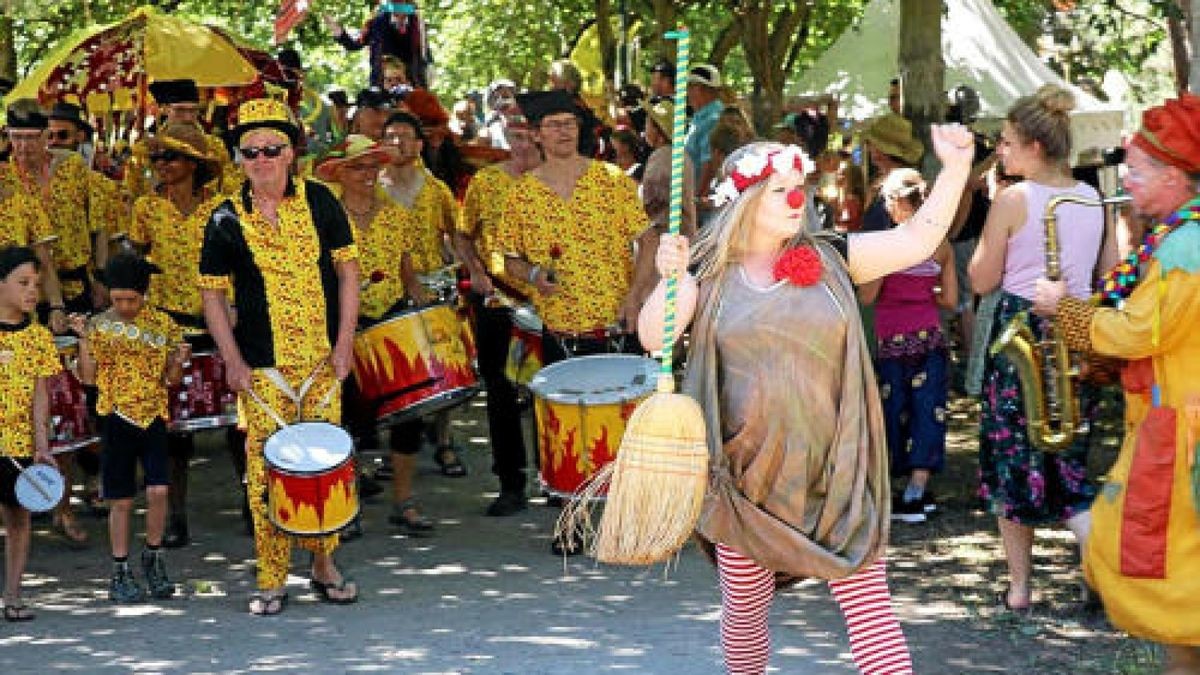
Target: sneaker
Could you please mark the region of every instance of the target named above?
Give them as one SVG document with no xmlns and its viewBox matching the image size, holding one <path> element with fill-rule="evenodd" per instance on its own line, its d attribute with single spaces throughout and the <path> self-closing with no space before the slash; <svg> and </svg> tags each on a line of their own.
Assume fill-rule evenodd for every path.
<svg viewBox="0 0 1200 675">
<path fill-rule="evenodd" d="M 911 524 L 918 524 L 926 521 L 926 514 L 921 499 L 911 500 L 903 500 L 902 498 L 894 505 L 891 517 L 892 519 Z"/>
<path fill-rule="evenodd" d="M 501 491 L 499 495 L 487 508 L 485 512 L 487 516 L 498 517 L 510 516 L 527 509 L 527 500 L 523 492 L 509 491 Z"/>
<path fill-rule="evenodd" d="M 119 603 L 133 603 L 142 601 L 145 596 L 145 592 L 135 578 L 127 563 L 118 563 L 115 567 L 111 581 L 109 594 L 110 600 Z"/>
<path fill-rule="evenodd" d="M 167 599 L 173 596 L 176 589 L 167 576 L 165 564 L 165 555 L 160 551 L 144 550 L 141 559 L 142 570 L 146 580 L 150 596 L 155 599 Z"/>
</svg>

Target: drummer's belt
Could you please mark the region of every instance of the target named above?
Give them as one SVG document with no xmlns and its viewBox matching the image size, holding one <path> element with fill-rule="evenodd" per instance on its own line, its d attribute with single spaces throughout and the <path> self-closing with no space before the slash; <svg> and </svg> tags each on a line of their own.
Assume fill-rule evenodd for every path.
<svg viewBox="0 0 1200 675">
<path fill-rule="evenodd" d="M 582 331 L 558 331 L 547 328 L 543 331 L 545 336 L 552 338 L 568 356 L 574 356 L 583 348 L 592 348 L 587 351 L 602 351 L 608 353 L 620 353 L 624 351 L 629 334 L 625 333 L 614 327 L 605 327 Z"/>
</svg>

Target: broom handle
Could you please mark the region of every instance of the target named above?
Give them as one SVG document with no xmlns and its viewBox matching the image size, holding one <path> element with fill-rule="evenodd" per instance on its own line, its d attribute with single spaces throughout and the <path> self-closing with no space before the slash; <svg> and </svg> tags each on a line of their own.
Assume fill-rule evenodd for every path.
<svg viewBox="0 0 1200 675">
<path fill-rule="evenodd" d="M 673 116 L 668 233 L 676 236 L 680 230 L 682 211 L 684 156 L 684 144 L 686 137 L 686 94 L 690 48 L 690 33 L 686 27 L 680 26 L 677 30 L 666 33 L 666 38 L 678 40 L 676 62 L 674 112 Z M 657 391 L 669 393 L 675 390 L 672 372 L 678 278 L 677 272 L 666 279 L 664 334 L 666 338 L 661 358 Z"/>
</svg>

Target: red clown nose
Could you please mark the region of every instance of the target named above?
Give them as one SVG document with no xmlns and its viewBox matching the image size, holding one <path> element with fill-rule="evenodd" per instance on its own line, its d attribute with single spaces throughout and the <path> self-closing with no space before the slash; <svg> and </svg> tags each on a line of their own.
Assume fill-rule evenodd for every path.
<svg viewBox="0 0 1200 675">
<path fill-rule="evenodd" d="M 805 195 L 803 189 L 799 187 L 797 187 L 787 193 L 786 198 L 787 204 L 794 209 L 799 209 L 805 204 Z"/>
</svg>

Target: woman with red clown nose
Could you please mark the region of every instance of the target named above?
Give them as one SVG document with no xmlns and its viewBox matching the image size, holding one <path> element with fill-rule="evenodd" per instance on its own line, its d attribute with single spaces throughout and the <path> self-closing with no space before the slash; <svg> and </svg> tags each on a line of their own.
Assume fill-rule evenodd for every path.
<svg viewBox="0 0 1200 675">
<path fill-rule="evenodd" d="M 1142 127 L 1127 148 L 1125 185 L 1137 211 L 1157 221 L 1130 256 L 1106 275 L 1100 289 L 1104 307 L 1069 297 L 1062 283 L 1038 279 L 1033 309 L 1044 316 L 1057 315 L 1070 349 L 1124 360 L 1120 381 L 1125 391 L 1127 433 L 1118 457 L 1092 506 L 1091 534 L 1084 552 L 1084 575 L 1100 595 L 1111 623 L 1133 635 L 1167 645 L 1169 659 L 1166 674 L 1200 673 L 1200 465 L 1197 461 L 1197 445 L 1200 440 L 1200 249 L 1200 97 L 1187 94 L 1144 112 Z"/>
<path fill-rule="evenodd" d="M 798 147 L 756 142 L 736 151 L 725 162 L 713 202 L 721 205 L 714 219 L 689 252 L 686 239 L 663 235 L 655 261 L 661 276 L 681 275 L 677 333 L 695 319 L 683 391 L 697 400 L 706 414 L 712 471 L 697 530 L 717 564 L 722 595 L 721 646 L 729 673 L 764 674 L 769 656 L 768 610 L 776 588 L 806 577 L 827 580 L 846 620 L 854 663 L 864 673 L 912 673 L 912 665 L 905 639 L 892 609 L 884 563 L 890 513 L 887 450 L 880 402 L 853 287 L 926 260 L 945 236 L 967 179 L 973 154 L 973 137 L 965 127 L 950 125 L 931 129 L 934 146 L 944 167 L 925 203 L 910 220 L 889 231 L 847 235 L 806 232 L 803 188 L 812 164 Z M 639 314 L 639 337 L 651 351 L 663 343 L 665 282 L 660 282 Z"/>
</svg>

